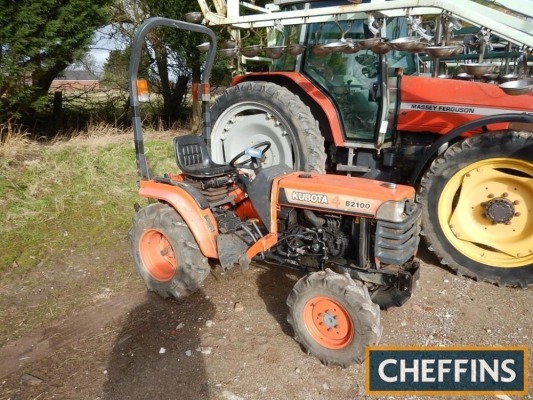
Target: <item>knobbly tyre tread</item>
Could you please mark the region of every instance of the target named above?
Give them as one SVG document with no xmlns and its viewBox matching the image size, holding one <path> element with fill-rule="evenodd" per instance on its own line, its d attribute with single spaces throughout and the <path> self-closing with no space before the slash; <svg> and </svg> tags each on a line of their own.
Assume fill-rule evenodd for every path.
<svg viewBox="0 0 533 400">
<path fill-rule="evenodd" d="M 138 211 L 133 219 L 133 225 L 129 232 L 129 237 L 131 245 L 130 252 L 137 271 L 143 279 L 149 291 L 157 292 L 163 298 L 172 297 L 178 299 L 186 296 L 198 290 L 210 272 L 210 268 L 207 257 L 203 256 L 196 241 L 188 227 L 174 208 L 167 204 L 161 203 L 154 203 Z M 147 271 L 143 265 L 140 257 L 138 243 L 143 231 L 150 228 L 157 228 L 169 239 L 176 254 L 178 266 L 175 275 L 167 282 L 161 282 L 154 279 Z"/>
<path fill-rule="evenodd" d="M 417 201 L 423 206 L 421 235 L 423 236 L 429 250 L 435 254 L 441 264 L 450 268 L 460 276 L 464 275 L 473 279 L 492 283 L 501 286 L 517 286 L 525 288 L 533 283 L 533 263 L 523 267 L 507 268 L 498 268 L 478 263 L 457 252 L 444 236 L 439 235 L 440 228 L 436 208 L 436 204 L 432 204 L 433 214 L 428 211 L 428 199 L 437 188 L 433 188 L 436 178 L 451 168 L 462 169 L 466 164 L 458 166 L 461 162 L 465 162 L 469 154 L 479 151 L 479 160 L 486 158 L 505 157 L 505 155 L 491 155 L 495 152 L 508 151 L 518 158 L 533 162 L 533 133 L 525 131 L 499 131 L 499 132 L 479 134 L 468 138 L 454 144 L 434 160 L 422 178 L 417 195 Z M 512 147 L 509 150 L 503 146 Z"/>
<path fill-rule="evenodd" d="M 363 363 L 365 356 L 365 347 L 378 344 L 382 334 L 382 327 L 380 319 L 380 310 L 378 305 L 373 303 L 366 287 L 359 281 L 355 281 L 347 274 L 339 274 L 327 269 L 325 270 L 306 275 L 296 283 L 287 299 L 289 310 L 287 320 L 293 328 L 294 338 L 308 355 L 313 355 L 326 365 L 337 365 L 344 368 L 355 363 Z M 337 350 L 328 349 L 320 345 L 307 333 L 300 310 L 307 301 L 306 295 L 326 295 L 342 301 L 354 322 L 355 334 L 353 341 L 344 348 Z"/>
<path fill-rule="evenodd" d="M 249 101 L 260 102 L 264 106 L 274 107 L 279 114 L 283 115 L 294 129 L 294 135 L 298 143 L 293 144 L 300 155 L 301 165 L 290 166 L 297 170 L 302 170 L 311 172 L 324 173 L 325 169 L 326 155 L 324 147 L 324 139 L 320 132 L 319 125 L 309 109 L 299 97 L 286 88 L 270 82 L 258 81 L 247 81 L 226 89 L 222 95 L 217 98 L 211 110 L 212 126 L 216 127 L 216 121 L 223 112 L 236 103 Z"/>
</svg>

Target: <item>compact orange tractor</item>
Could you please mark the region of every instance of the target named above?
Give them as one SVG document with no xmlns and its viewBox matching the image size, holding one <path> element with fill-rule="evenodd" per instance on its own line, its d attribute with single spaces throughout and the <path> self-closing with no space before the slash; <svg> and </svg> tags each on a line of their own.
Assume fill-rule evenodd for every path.
<svg viewBox="0 0 533 400">
<path fill-rule="evenodd" d="M 297 282 L 288 298 L 289 314 L 295 337 L 307 351 L 325 362 L 344 366 L 363 361 L 365 346 L 377 344 L 381 335 L 379 307 L 399 306 L 408 299 L 418 276 L 418 264 L 415 257 L 419 241 L 421 209 L 414 201 L 415 192 L 412 187 L 362 178 L 293 171 L 288 165 L 264 165 L 273 143 L 262 141 L 243 149 L 226 164 L 217 164 L 211 158 L 203 137 L 188 135 L 175 138 L 174 143 L 177 166 L 182 173 L 151 176 L 144 153 L 136 83 L 141 44 L 148 30 L 161 25 L 203 33 L 209 38 L 210 46 L 201 85 L 197 86 L 204 103 L 204 136 L 209 138 L 208 80 L 216 49 L 216 38 L 208 27 L 160 18 L 145 21 L 137 32 L 130 69 L 130 84 L 136 152 L 140 176 L 140 195 L 153 201 L 144 208 L 138 207 L 130 234 L 132 255 L 137 269 L 149 289 L 165 297 L 182 297 L 198 289 L 210 271 L 209 259 L 215 260 L 225 270 L 238 265 L 244 270 L 256 259 L 299 269 L 308 273 Z"/>
</svg>

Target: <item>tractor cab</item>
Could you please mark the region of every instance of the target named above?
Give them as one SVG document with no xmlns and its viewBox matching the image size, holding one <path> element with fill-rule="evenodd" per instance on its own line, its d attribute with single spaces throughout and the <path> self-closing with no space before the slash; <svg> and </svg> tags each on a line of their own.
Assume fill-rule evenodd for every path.
<svg viewBox="0 0 533 400">
<path fill-rule="evenodd" d="M 408 27 L 403 18 L 381 19 L 370 26 L 368 19 L 340 20 L 285 27 L 283 38 L 300 38 L 306 46 L 306 51 L 299 58 L 291 57 L 288 53 L 273 62 L 272 71 L 294 71 L 300 73 L 313 83 L 333 106 L 339 117 L 343 141 L 347 143 L 356 143 L 363 147 L 380 149 L 390 147 L 393 139 L 396 109 L 399 100 L 397 94 L 401 75 L 417 73 L 416 55 L 406 51 L 396 50 L 392 52 L 390 46 L 384 38 L 407 36 Z M 321 2 L 316 6 L 324 6 Z M 309 7 L 314 7 L 312 2 Z"/>
</svg>

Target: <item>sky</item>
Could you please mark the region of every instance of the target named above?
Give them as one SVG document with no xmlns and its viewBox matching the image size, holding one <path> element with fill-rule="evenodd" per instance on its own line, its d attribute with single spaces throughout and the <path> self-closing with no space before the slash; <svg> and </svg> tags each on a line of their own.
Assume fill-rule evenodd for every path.
<svg viewBox="0 0 533 400">
<path fill-rule="evenodd" d="M 110 25 L 97 32 L 93 43 L 90 47 L 90 53 L 94 58 L 98 65 L 98 68 L 102 68 L 106 61 L 108 57 L 111 50 L 117 49 L 121 47 L 119 43 L 107 37 L 110 30 Z"/>
<path fill-rule="evenodd" d="M 99 67 L 102 67 L 105 63 L 109 55 L 109 50 L 100 48 L 96 48 L 98 49 L 92 49 L 90 52 L 91 54 L 95 59 Z"/>
</svg>

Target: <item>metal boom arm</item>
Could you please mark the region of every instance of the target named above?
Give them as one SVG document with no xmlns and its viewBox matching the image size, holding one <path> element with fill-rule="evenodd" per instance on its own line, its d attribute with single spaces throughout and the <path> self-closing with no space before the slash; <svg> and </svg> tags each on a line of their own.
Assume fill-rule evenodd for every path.
<svg viewBox="0 0 533 400">
<path fill-rule="evenodd" d="M 238 15 L 239 2 L 232 0 L 228 1 L 227 14 L 223 15 L 211 11 L 206 0 L 197 0 L 208 23 L 212 25 L 229 25 L 233 27 L 243 29 L 273 26 L 276 21 L 288 25 L 293 25 L 333 21 L 338 20 L 366 19 L 366 13 L 380 14 L 385 17 L 392 17 L 406 15 L 407 10 L 413 15 L 433 15 L 443 13 L 448 13 L 474 25 L 488 28 L 499 36 L 510 41 L 533 49 L 533 20 L 522 19 L 468 0 L 406 0 L 374 1 L 367 3 L 305 9 L 294 11 L 279 11 L 248 15 Z M 526 6 L 523 12 L 531 13 Z"/>
</svg>

